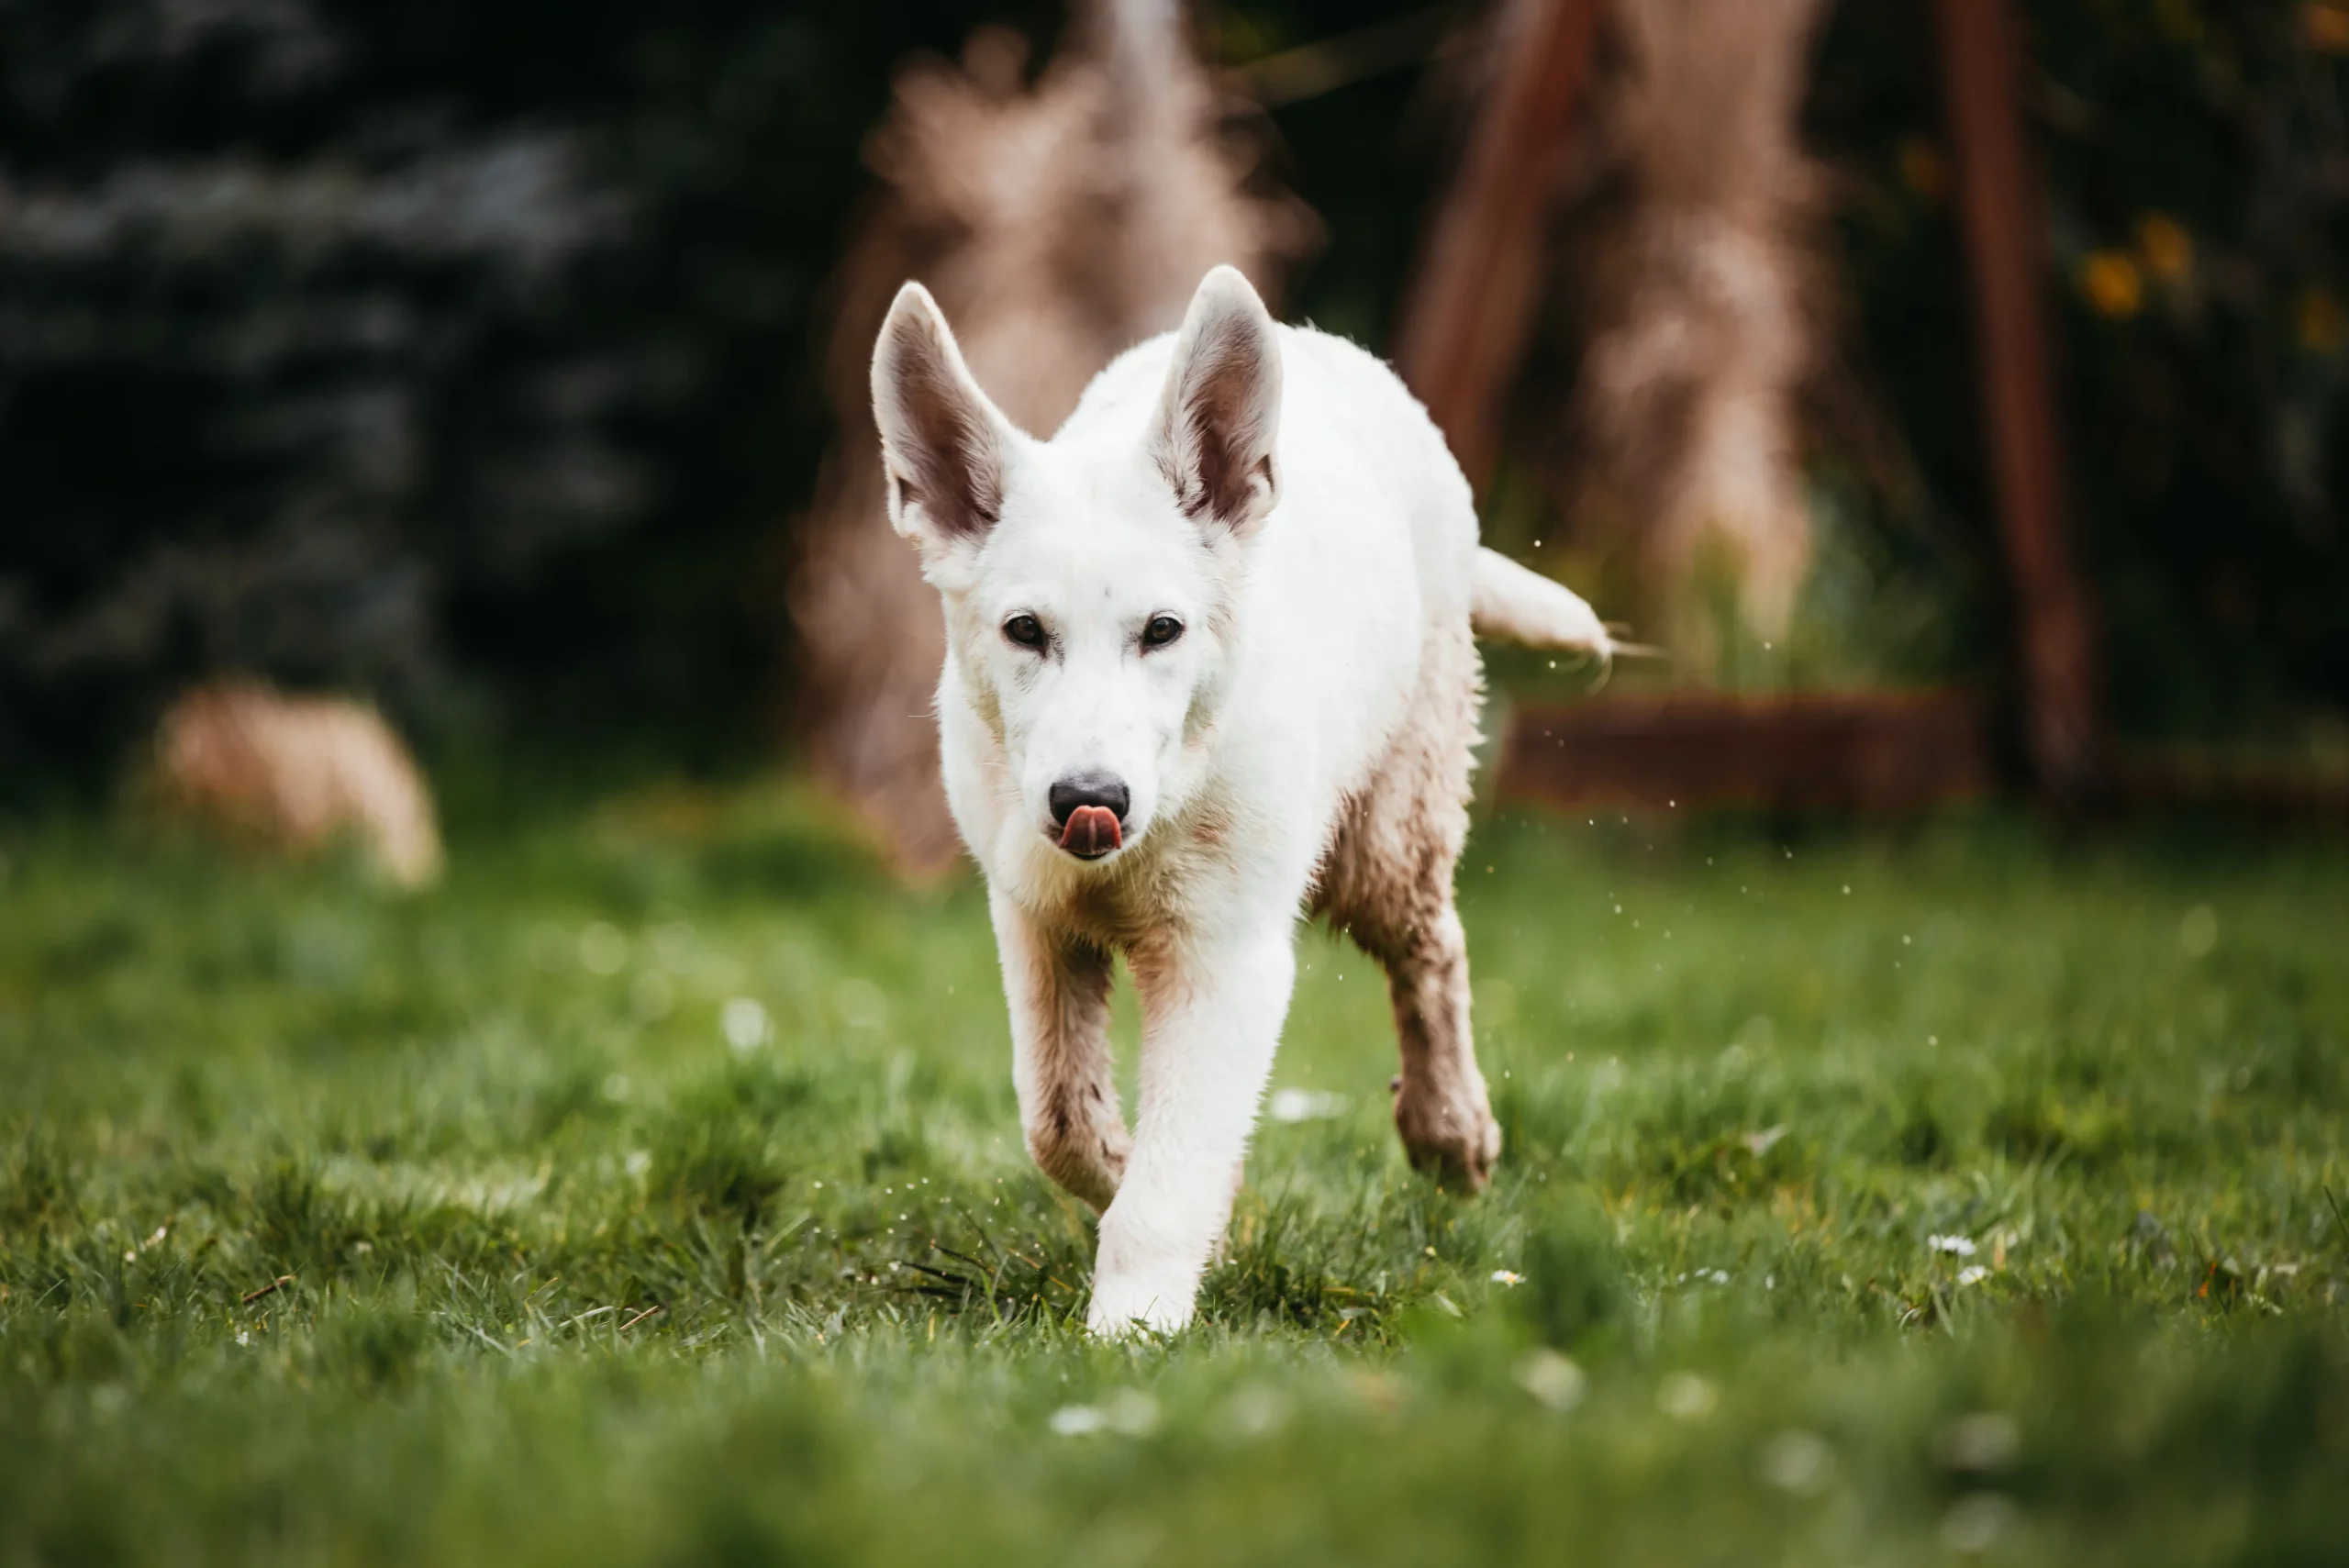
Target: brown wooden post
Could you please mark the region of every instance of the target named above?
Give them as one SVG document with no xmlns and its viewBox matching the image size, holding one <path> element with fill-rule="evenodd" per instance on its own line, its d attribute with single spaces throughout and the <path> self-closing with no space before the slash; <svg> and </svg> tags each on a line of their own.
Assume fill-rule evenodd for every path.
<svg viewBox="0 0 2349 1568">
<path fill-rule="evenodd" d="M 2058 802 L 2076 802 L 2097 789 L 2101 770 L 2100 675 L 2089 594 L 2075 568 L 2065 531 L 2063 475 L 2044 309 L 2044 217 L 2023 128 L 2018 86 L 2021 60 L 2008 0 L 1934 0 L 1962 219 L 1975 303 L 1979 384 L 2000 533 L 2014 591 L 2023 738 L 2036 785 Z"/>
<path fill-rule="evenodd" d="M 1538 295 L 1552 193 L 1576 105 L 1586 82 L 1604 0 L 1509 0 L 1498 43 L 1506 52 L 1497 81 L 1477 118 L 1461 172 L 1438 209 L 1397 336 L 1397 367 L 1442 428 L 1472 484 L 1482 489 L 1497 457 L 1499 407 L 1520 357 Z"/>
</svg>

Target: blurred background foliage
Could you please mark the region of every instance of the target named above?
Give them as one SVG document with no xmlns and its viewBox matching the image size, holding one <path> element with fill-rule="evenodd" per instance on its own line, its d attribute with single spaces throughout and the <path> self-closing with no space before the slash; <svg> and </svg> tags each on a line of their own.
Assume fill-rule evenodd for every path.
<svg viewBox="0 0 2349 1568">
<path fill-rule="evenodd" d="M 0 0 L 0 794 L 97 784 L 179 685 L 223 669 L 371 692 L 433 747 L 630 740 L 705 762 L 774 746 L 794 661 L 779 587 L 830 422 L 819 383 L 828 275 L 868 180 L 859 152 L 908 50 L 952 52 L 978 24 L 1006 22 L 1047 46 L 1063 18 L 1044 0 L 923 0 L 885 9 L 694 0 L 655 6 L 358 0 Z M 2105 619 L 2121 730 L 2349 751 L 2349 557 L 2341 525 L 2348 6 L 2270 0 L 2031 0 L 2032 109 L 2047 183 L 2075 515 Z M 1885 679 L 1983 677 L 1998 668 L 2002 611 L 1972 382 L 1969 326 L 1927 17 L 1909 0 L 1843 0 L 1822 30 L 1807 128 L 1829 171 L 1842 311 L 1834 384 L 1806 421 L 1813 507 L 1826 541 L 1805 615 L 1858 628 Z M 1272 0 L 1211 8 L 1206 54 L 1232 67 L 1397 17 L 1430 57 L 1275 106 L 1276 176 L 1320 214 L 1328 241 L 1292 290 L 1292 314 L 1386 348 L 1431 199 L 1459 141 L 1462 83 L 1445 61 L 1476 7 Z M 1521 419 L 1511 462 L 1539 462 L 1544 428 Z"/>
<path fill-rule="evenodd" d="M 2349 239 L 2349 127 L 2343 87 L 2349 7 L 2266 0 L 2033 0 L 2021 7 L 2033 63 L 2028 102 L 2047 197 L 2057 363 L 2076 536 L 2104 617 L 2115 718 L 2124 734 L 2293 740 L 2341 758 L 2349 679 L 2349 544 L 2341 527 L 2343 239 Z M 1827 31 L 1813 89 L 1815 138 L 1842 180 L 1838 215 L 1858 353 L 1917 467 L 1916 509 L 1965 540 L 1963 555 L 1991 583 L 1987 480 L 1982 467 L 1948 159 L 1940 139 L 1937 81 L 1913 7 L 1842 5 Z"/>
</svg>

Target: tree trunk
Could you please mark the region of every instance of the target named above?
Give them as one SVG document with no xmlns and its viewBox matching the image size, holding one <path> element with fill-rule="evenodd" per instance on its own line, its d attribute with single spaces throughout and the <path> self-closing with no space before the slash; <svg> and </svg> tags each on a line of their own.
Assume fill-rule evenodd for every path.
<svg viewBox="0 0 2349 1568">
<path fill-rule="evenodd" d="M 1955 150 L 1959 202 L 1975 300 L 1980 394 L 2001 538 L 2013 588 L 2022 737 L 2037 789 L 2055 803 L 2075 804 L 2096 789 L 2103 768 L 2099 659 L 2089 593 L 2075 569 L 2065 527 L 2063 474 L 2043 299 L 2044 217 L 2025 138 L 2018 90 L 2020 58 L 2007 0 L 1935 0 L 1949 119 Z"/>
<path fill-rule="evenodd" d="M 1481 489 L 1489 479 L 1498 451 L 1501 406 L 1520 358 L 1540 292 L 1549 211 L 1571 124 L 1587 81 L 1604 0 L 1510 0 L 1497 44 L 1503 61 L 1470 139 L 1464 165 L 1437 213 L 1397 337 L 1397 366 L 1443 432 L 1470 483 Z"/>
</svg>

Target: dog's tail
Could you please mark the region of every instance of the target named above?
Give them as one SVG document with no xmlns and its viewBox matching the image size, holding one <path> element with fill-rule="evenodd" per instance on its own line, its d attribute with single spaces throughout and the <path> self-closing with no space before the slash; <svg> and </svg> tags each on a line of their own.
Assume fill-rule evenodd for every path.
<svg viewBox="0 0 2349 1568">
<path fill-rule="evenodd" d="M 1508 641 L 1534 648 L 1564 650 L 1585 653 L 1607 665 L 1618 652 L 1633 651 L 1616 641 L 1591 606 L 1572 591 L 1491 550 L 1480 547 L 1475 552 L 1471 573 L 1472 625 L 1477 638 Z"/>
</svg>

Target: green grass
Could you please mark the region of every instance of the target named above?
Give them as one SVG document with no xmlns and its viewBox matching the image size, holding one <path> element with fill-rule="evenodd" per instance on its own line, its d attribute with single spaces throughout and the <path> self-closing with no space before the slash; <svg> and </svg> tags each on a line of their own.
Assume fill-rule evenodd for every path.
<svg viewBox="0 0 2349 1568">
<path fill-rule="evenodd" d="M 1376 972 L 1317 930 L 1275 1080 L 1334 1115 L 1265 1126 L 1200 1326 L 1170 1343 L 1102 1347 L 1080 1335 L 1089 1226 L 1024 1160 L 990 939 L 975 885 L 902 893 L 802 794 L 669 791 L 540 820 L 507 806 L 462 813 L 445 888 L 398 900 L 344 870 L 265 871 L 84 822 L 17 827 L 0 847 L 0 1560 L 11 1562 L 1911 1562 L 1974 1553 L 2017 1563 L 2340 1562 L 2349 1512 L 2349 869 L 2338 844 L 2207 842 L 2181 828 L 2069 843 L 1997 817 L 1891 839 L 1528 819 L 1484 824 L 1462 872 L 1485 1057 L 1508 1143 L 1491 1194 L 1456 1205 L 1408 1173 L 1385 1118 L 1392 1040 Z"/>
</svg>

